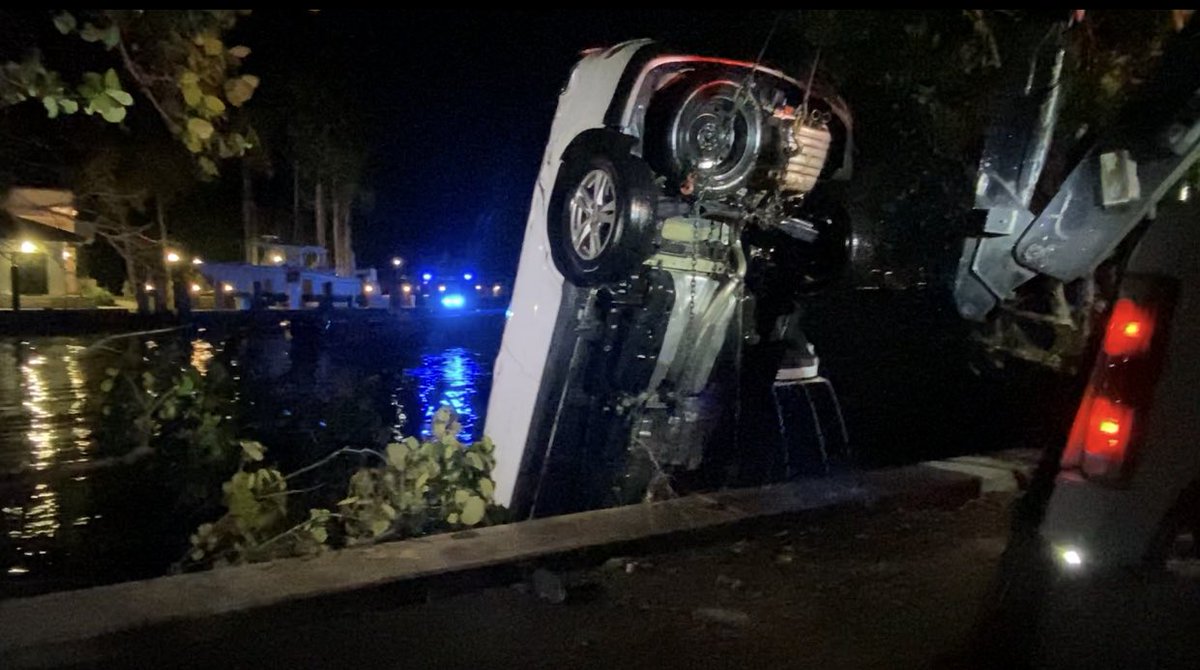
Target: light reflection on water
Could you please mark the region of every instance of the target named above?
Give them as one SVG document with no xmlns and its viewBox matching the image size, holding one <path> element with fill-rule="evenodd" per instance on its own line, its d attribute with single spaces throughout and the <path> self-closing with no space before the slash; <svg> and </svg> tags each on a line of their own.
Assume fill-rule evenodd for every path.
<svg viewBox="0 0 1200 670">
<path fill-rule="evenodd" d="M 117 485 L 111 477 L 51 477 L 56 466 L 91 460 L 97 447 L 92 433 L 98 424 L 94 404 L 87 401 L 104 377 L 105 364 L 80 358 L 88 341 L 81 338 L 38 338 L 31 341 L 0 340 L 0 472 L 33 471 L 20 485 L 0 488 L 0 598 L 4 595 L 6 579 L 16 586 L 34 578 L 62 578 L 57 573 L 86 561 L 105 562 L 104 554 L 83 556 L 94 549 L 80 546 L 80 531 L 94 534 L 112 533 L 113 524 L 123 527 L 117 517 L 108 514 L 113 499 L 131 495 L 114 490 Z M 466 441 L 478 438 L 490 380 L 492 354 L 457 346 L 434 346 L 423 351 L 391 350 L 356 364 L 347 364 L 345 356 L 321 354 L 315 362 L 315 375 L 307 378 L 309 391 L 319 397 L 334 371 L 351 379 L 391 366 L 395 386 L 390 391 L 396 414 L 391 419 L 395 433 L 414 431 L 407 417 L 422 417 L 419 430 L 427 435 L 435 409 L 446 403 L 455 409 L 464 428 L 459 438 Z M 257 341 L 243 352 L 267 378 L 286 374 L 294 364 L 290 343 L 281 337 Z M 215 357 L 222 355 L 223 345 L 198 338 L 191 343 L 189 363 L 205 374 Z M 235 378 L 243 376 L 245 366 L 234 359 L 230 366 Z"/>
<path fill-rule="evenodd" d="M 478 396 L 483 378 L 491 374 L 489 366 L 480 364 L 479 354 L 461 347 L 453 347 L 440 352 L 423 356 L 420 367 L 406 371 L 417 382 L 417 393 L 422 409 L 421 435 L 429 436 L 433 414 L 443 405 L 448 405 L 455 410 L 463 429 L 459 436 L 460 441 L 470 442 L 474 439 L 478 416 L 477 406 L 487 400 Z"/>
</svg>

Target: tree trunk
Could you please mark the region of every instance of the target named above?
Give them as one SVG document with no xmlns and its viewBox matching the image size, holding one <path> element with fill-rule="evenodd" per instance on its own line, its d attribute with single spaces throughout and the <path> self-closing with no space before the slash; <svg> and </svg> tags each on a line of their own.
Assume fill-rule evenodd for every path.
<svg viewBox="0 0 1200 670">
<path fill-rule="evenodd" d="M 352 243 L 352 236 L 350 223 L 351 213 L 351 207 L 348 199 L 343 208 L 343 221 L 342 225 L 343 235 L 343 243 L 346 261 L 346 271 L 348 275 L 353 274 L 356 269 L 356 261 Z"/>
<path fill-rule="evenodd" d="M 293 162 L 293 222 L 291 240 L 292 244 L 302 244 L 302 234 L 300 216 L 299 176 L 300 170 L 298 160 Z"/>
<path fill-rule="evenodd" d="M 326 235 L 324 198 L 322 178 L 319 174 L 315 185 L 314 204 L 314 216 L 316 232 L 316 245 L 323 248 L 326 247 Z"/>
<path fill-rule="evenodd" d="M 164 300 L 167 310 L 174 310 L 174 296 L 172 282 L 172 268 L 167 259 L 168 249 L 168 240 L 164 206 L 161 196 L 155 196 L 156 211 L 160 240 L 160 260 L 163 280 L 158 290 L 160 300 Z"/>
<path fill-rule="evenodd" d="M 125 297 L 132 298 L 136 296 L 139 286 L 139 280 L 135 261 L 135 257 L 130 242 L 126 241 L 121 242 L 123 260 L 125 261 L 128 288 L 128 292 Z"/>
<path fill-rule="evenodd" d="M 341 218 L 340 205 L 341 204 L 338 191 L 338 186 L 335 181 L 331 190 L 331 206 L 332 238 L 335 274 L 339 275 L 343 275 L 343 258 L 342 239 L 340 222 Z"/>
<path fill-rule="evenodd" d="M 244 230 L 244 238 L 245 260 L 248 264 L 256 261 L 254 244 L 257 240 L 253 186 L 253 182 L 251 172 L 247 162 L 243 160 L 241 165 L 242 169 L 242 214 Z"/>
</svg>

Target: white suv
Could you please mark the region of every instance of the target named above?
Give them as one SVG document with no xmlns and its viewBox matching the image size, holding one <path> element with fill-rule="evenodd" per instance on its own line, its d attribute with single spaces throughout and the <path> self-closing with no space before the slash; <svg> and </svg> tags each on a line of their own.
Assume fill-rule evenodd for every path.
<svg viewBox="0 0 1200 670">
<path fill-rule="evenodd" d="M 496 497 L 520 516 L 553 514 L 640 499 L 648 490 L 714 461 L 712 444 L 734 404 L 743 361 L 757 352 L 778 363 L 785 349 L 810 351 L 795 323 L 797 297 L 836 276 L 848 257 L 849 223 L 834 191 L 851 169 L 851 119 L 840 98 L 776 71 L 745 62 L 670 53 L 647 39 L 586 52 L 572 71 L 560 99 L 535 187 L 506 329 L 496 365 L 485 433 L 497 444 Z"/>
</svg>

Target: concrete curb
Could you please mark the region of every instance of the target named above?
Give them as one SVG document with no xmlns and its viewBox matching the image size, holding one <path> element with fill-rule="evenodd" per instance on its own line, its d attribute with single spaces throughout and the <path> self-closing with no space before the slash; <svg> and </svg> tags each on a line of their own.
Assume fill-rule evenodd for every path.
<svg viewBox="0 0 1200 670">
<path fill-rule="evenodd" d="M 68 646 L 115 634 L 181 624 L 190 620 L 228 615 L 436 577 L 685 534 L 733 527 L 746 522 L 828 510 L 881 506 L 925 507 L 963 504 L 988 489 L 986 478 L 967 468 L 927 464 L 749 489 L 738 489 L 642 505 L 612 508 L 328 553 L 309 559 L 291 559 L 0 602 L 0 657 L 33 659 L 59 656 Z M 1002 457 L 992 468 L 1014 472 L 1026 468 L 1017 460 Z"/>
</svg>

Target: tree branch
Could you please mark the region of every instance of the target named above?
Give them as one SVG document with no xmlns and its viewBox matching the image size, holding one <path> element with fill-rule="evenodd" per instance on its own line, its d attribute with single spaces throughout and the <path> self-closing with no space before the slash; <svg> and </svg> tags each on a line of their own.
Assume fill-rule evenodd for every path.
<svg viewBox="0 0 1200 670">
<path fill-rule="evenodd" d="M 28 480 L 36 475 L 42 482 L 53 481 L 81 476 L 100 470 L 116 466 L 131 465 L 155 454 L 155 449 L 146 445 L 141 445 L 121 456 L 108 457 L 84 462 L 62 464 L 51 470 L 41 470 L 27 466 L 6 472 L 0 480 L 0 488 L 25 484 Z"/>
<path fill-rule="evenodd" d="M 182 133 L 182 129 L 179 125 L 166 111 L 153 93 L 146 75 L 140 71 L 127 50 L 123 35 L 118 39 L 117 46 L 126 70 L 134 80 L 139 89 L 157 111 L 164 122 L 173 135 L 178 135 Z"/>
<path fill-rule="evenodd" d="M 95 349 L 105 346 L 106 344 L 116 340 L 125 338 L 161 334 L 177 331 L 188 327 L 181 325 L 157 329 L 116 334 L 105 337 L 88 346 L 81 354 L 87 355 Z"/>
<path fill-rule="evenodd" d="M 386 456 L 375 450 L 367 448 L 361 449 L 357 449 L 346 447 L 335 451 L 323 458 L 313 463 L 285 476 L 285 480 L 290 479 L 304 473 L 315 469 L 344 454 L 367 455 L 371 455 L 387 462 Z"/>
</svg>

